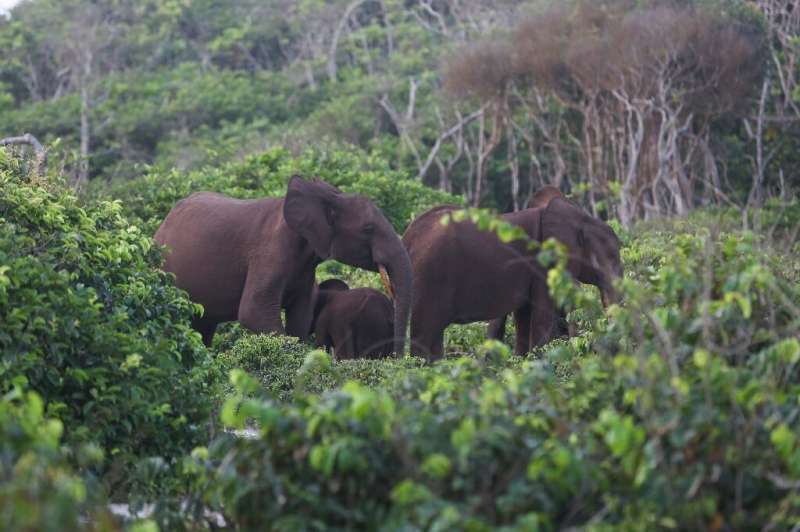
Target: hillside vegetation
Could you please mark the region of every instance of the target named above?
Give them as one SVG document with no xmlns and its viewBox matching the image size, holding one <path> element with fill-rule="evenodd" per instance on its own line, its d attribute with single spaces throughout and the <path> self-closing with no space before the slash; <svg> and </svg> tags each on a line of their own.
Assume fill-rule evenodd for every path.
<svg viewBox="0 0 800 532">
<path fill-rule="evenodd" d="M 219 511 L 229 525 L 251 530 L 269 522 L 274 529 L 334 527 L 557 529 L 568 525 L 598 528 L 747 528 L 768 523 L 786 529 L 799 519 L 800 439 L 797 368 L 800 361 L 800 252 L 796 239 L 800 205 L 776 203 L 747 215 L 747 225 L 760 231 L 742 230 L 742 215 L 728 210 L 700 212 L 691 218 L 622 233 L 626 278 L 622 286 L 624 303 L 604 313 L 592 292 L 577 290 L 557 262 L 549 277 L 553 294 L 575 310 L 569 315 L 582 332 L 568 341 L 557 340 L 526 359 L 510 357 L 507 346 L 484 342 L 480 323 L 448 330 L 448 359 L 427 367 L 416 358 L 336 362 L 294 339 L 250 334 L 237 327 L 227 328 L 208 352 L 188 326 L 193 305 L 155 270 L 151 242 L 131 220 L 146 227 L 164 202 L 91 200 L 83 206 L 59 184 L 27 176 L 20 162 L 3 154 L 0 201 L 3 223 L 1 293 L 4 413 L 23 428 L 5 444 L 3 514 L 10 528 L 53 520 L 66 526 L 89 513 L 98 528 L 113 526 L 101 504 L 105 497 L 157 503 L 154 519 L 164 529 L 208 527 L 208 511 Z M 287 169 L 311 164 L 313 153 L 297 159 L 275 153 L 248 162 L 224 187 L 280 191 L 281 171 L 266 171 L 277 157 Z M 440 197 L 399 179 L 393 184 L 422 207 Z M 219 427 L 242 428 L 246 422 L 257 428 L 258 438 L 244 439 L 219 431 Z M 370 174 L 341 172 L 343 187 L 355 187 Z M 168 186 L 128 190 L 131 195 L 171 193 Z M 176 188 L 192 187 L 193 175 L 172 174 Z M 38 513 L 20 513 L 23 498 L 37 501 Z M 47 484 L 71 479 L 68 491 L 53 491 Z M 408 216 L 399 212 L 394 220 L 401 228 Z"/>
<path fill-rule="evenodd" d="M 0 427 L 0 530 L 597 530 L 796 530 L 800 521 L 800 83 L 800 9 L 791 0 L 230 0 L 22 0 L 0 23 Z M 201 311 L 162 269 L 162 253 L 151 237 L 177 201 L 203 189 L 239 198 L 282 197 L 293 175 L 317 178 L 372 200 L 400 235 L 419 214 L 438 204 L 457 204 L 484 229 L 505 235 L 494 214 L 525 208 L 531 192 L 549 183 L 614 229 L 622 245 L 618 303 L 604 308 L 595 288 L 573 283 L 562 247 L 552 240 L 541 247 L 550 292 L 576 333 L 515 357 L 505 343 L 486 341 L 486 322 L 448 327 L 443 360 L 429 362 L 412 352 L 385 359 L 337 360 L 295 337 L 252 333 L 236 323 L 222 325 L 208 348 L 190 323 Z M 381 288 L 380 275 L 329 260 L 317 266 L 316 279 L 341 278 L 353 287 Z M 27 132 L 43 141 L 39 154 L 16 138 Z M 118 516 L 121 503 L 134 517 Z"/>
<path fill-rule="evenodd" d="M 761 202 L 771 194 L 788 194 L 797 183 L 800 94 L 800 15 L 791 0 L 435 0 L 392 1 L 388 0 L 229 0 L 25 0 L 0 21 L 0 138 L 32 132 L 49 148 L 51 166 L 62 169 L 79 188 L 91 181 L 125 181 L 141 177 L 143 165 L 183 172 L 234 161 L 279 145 L 297 154 L 310 146 L 357 147 L 386 161 L 390 167 L 433 187 L 465 196 L 470 205 L 510 210 L 524 205 L 529 193 L 549 182 L 570 191 L 594 213 L 619 218 L 626 226 L 638 219 L 685 213 L 700 205 Z"/>
</svg>

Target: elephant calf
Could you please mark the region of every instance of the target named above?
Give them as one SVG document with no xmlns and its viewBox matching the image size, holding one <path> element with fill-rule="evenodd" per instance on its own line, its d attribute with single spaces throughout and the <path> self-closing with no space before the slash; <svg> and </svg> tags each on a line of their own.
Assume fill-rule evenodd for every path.
<svg viewBox="0 0 800 532">
<path fill-rule="evenodd" d="M 318 347 L 333 348 L 336 359 L 340 360 L 353 358 L 387 356 L 391 354 L 394 326 L 392 301 L 382 293 L 370 288 L 362 288 L 350 289 L 346 283 L 337 279 L 331 279 L 320 284 L 317 291 L 312 328 Z"/>
</svg>

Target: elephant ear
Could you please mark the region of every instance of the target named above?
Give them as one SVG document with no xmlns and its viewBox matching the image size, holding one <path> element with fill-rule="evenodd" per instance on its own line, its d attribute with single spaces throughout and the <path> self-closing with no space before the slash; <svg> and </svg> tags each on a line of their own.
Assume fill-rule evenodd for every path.
<svg viewBox="0 0 800 532">
<path fill-rule="evenodd" d="M 346 291 L 350 289 L 347 283 L 339 279 L 329 279 L 319 284 L 319 290 L 338 291 Z"/>
<path fill-rule="evenodd" d="M 288 226 L 309 242 L 318 256 L 324 260 L 330 256 L 334 230 L 332 223 L 336 202 L 340 193 L 336 188 L 324 182 L 316 180 L 310 181 L 294 175 L 289 182 L 283 208 L 283 216 Z"/>
</svg>

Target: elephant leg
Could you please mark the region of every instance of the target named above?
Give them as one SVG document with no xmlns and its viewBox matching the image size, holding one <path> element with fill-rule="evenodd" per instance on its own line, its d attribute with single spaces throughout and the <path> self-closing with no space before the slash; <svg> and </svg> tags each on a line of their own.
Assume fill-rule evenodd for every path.
<svg viewBox="0 0 800 532">
<path fill-rule="evenodd" d="M 282 283 L 278 282 L 269 283 L 258 280 L 253 280 L 248 276 L 241 298 L 238 311 L 238 320 L 242 326 L 254 332 L 265 333 L 271 332 L 279 334 L 286 334 L 281 319 L 281 299 L 283 288 Z"/>
<path fill-rule="evenodd" d="M 515 354 L 518 356 L 524 356 L 530 351 L 531 327 L 531 316 L 532 312 L 529 304 L 514 311 L 515 329 L 516 334 L 515 345 Z"/>
<path fill-rule="evenodd" d="M 352 359 L 356 357 L 356 349 L 354 337 L 351 330 L 347 329 L 335 339 L 335 354 L 337 360 Z"/>
<path fill-rule="evenodd" d="M 435 323 L 417 323 L 416 326 L 412 320 L 411 335 L 412 351 L 423 355 L 430 361 L 434 361 L 442 358 L 444 354 L 444 335 L 445 327 Z"/>
<path fill-rule="evenodd" d="M 426 300 L 427 301 L 418 300 L 412 308 L 411 317 L 411 345 L 412 353 L 421 354 L 429 361 L 434 361 L 442 358 L 444 354 L 444 333 L 449 322 L 447 313 L 440 308 L 436 308 L 434 301 Z"/>
<path fill-rule="evenodd" d="M 334 341 L 330 333 L 330 316 L 328 312 L 324 311 L 317 318 L 314 331 L 315 341 L 315 345 L 324 349 L 329 352 L 334 345 Z"/>
<path fill-rule="evenodd" d="M 545 298 L 539 298 L 538 302 L 534 303 L 530 321 L 530 344 L 531 348 L 543 345 L 553 339 L 556 325 L 557 313 L 557 308 L 549 295 Z"/>
<path fill-rule="evenodd" d="M 312 269 L 299 276 L 292 284 L 293 288 L 289 296 L 283 302 L 286 313 L 286 334 L 290 336 L 295 336 L 304 342 L 311 333 L 311 328 L 314 315 L 314 270 Z"/>
<path fill-rule="evenodd" d="M 492 339 L 500 341 L 504 340 L 507 316 L 505 315 L 500 318 L 490 321 L 487 330 L 487 339 Z"/>
<path fill-rule="evenodd" d="M 203 343 L 207 347 L 211 347 L 217 326 L 217 322 L 206 318 L 196 318 L 192 320 L 192 328 L 201 334 Z"/>
<path fill-rule="evenodd" d="M 356 347 L 360 354 L 370 359 L 379 359 L 391 355 L 392 351 L 392 332 L 388 330 L 385 334 L 377 335 L 362 335 L 357 338 Z"/>
<path fill-rule="evenodd" d="M 295 336 L 305 341 L 309 336 L 312 318 L 311 298 L 310 297 L 305 301 L 299 301 L 295 302 L 286 309 L 286 334 L 290 336 Z"/>
</svg>

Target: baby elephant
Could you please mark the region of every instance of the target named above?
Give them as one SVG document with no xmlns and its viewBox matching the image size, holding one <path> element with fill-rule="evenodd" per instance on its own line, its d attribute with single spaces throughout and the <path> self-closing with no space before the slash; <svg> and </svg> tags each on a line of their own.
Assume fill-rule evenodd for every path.
<svg viewBox="0 0 800 532">
<path fill-rule="evenodd" d="M 336 360 L 364 357 L 375 358 L 390 355 L 392 351 L 393 333 L 393 305 L 389 298 L 379 291 L 369 288 L 350 289 L 346 283 L 337 279 L 331 279 L 321 283 L 317 288 L 312 330 L 315 334 L 317 346 L 334 349 Z"/>
</svg>

